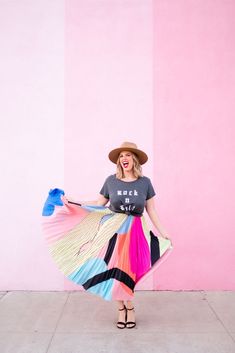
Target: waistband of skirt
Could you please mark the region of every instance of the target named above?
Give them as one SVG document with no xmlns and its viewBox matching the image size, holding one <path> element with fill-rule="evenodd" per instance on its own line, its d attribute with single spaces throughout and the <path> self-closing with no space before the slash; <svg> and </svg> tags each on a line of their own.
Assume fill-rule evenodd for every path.
<svg viewBox="0 0 235 353">
<path fill-rule="evenodd" d="M 142 214 L 136 213 L 132 211 L 123 211 L 119 210 L 121 211 L 116 211 L 115 209 L 115 211 L 110 208 L 111 211 L 115 213 L 120 213 L 134 216 L 138 217 L 142 217 L 143 216 L 143 212 Z"/>
</svg>

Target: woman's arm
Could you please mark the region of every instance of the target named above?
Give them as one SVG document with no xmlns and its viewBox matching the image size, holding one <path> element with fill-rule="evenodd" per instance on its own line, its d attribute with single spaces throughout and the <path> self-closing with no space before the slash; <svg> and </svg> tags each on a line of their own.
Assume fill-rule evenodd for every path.
<svg viewBox="0 0 235 353">
<path fill-rule="evenodd" d="M 100 206 L 105 206 L 109 201 L 110 200 L 106 198 L 101 194 L 99 194 L 97 201 L 97 205 Z"/>
<path fill-rule="evenodd" d="M 146 205 L 145 207 L 148 214 L 153 224 L 158 230 L 161 236 L 167 239 L 171 240 L 168 235 L 167 231 L 164 228 L 161 223 L 155 207 L 154 202 L 154 196 L 146 201 Z"/>
<path fill-rule="evenodd" d="M 103 195 L 99 194 L 98 198 L 96 200 L 92 201 L 79 201 L 75 200 L 68 196 L 66 198 L 64 195 L 63 199 L 68 202 L 68 200 L 71 201 L 79 203 L 82 205 L 95 205 L 102 206 L 106 205 L 109 200 L 110 199 L 105 198 Z"/>
</svg>

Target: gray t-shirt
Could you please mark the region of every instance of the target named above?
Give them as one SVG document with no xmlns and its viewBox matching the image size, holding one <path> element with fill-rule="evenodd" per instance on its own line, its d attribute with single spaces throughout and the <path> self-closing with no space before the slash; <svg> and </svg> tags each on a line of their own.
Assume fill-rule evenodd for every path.
<svg viewBox="0 0 235 353">
<path fill-rule="evenodd" d="M 129 182 L 123 181 L 117 178 L 115 173 L 107 177 L 100 191 L 100 192 L 105 198 L 109 199 L 110 203 L 109 207 L 112 211 L 122 213 L 130 214 L 140 216 L 143 214 L 145 205 L 147 200 L 156 195 L 155 191 L 151 182 L 150 178 L 144 176 L 140 177 L 136 180 Z"/>
</svg>

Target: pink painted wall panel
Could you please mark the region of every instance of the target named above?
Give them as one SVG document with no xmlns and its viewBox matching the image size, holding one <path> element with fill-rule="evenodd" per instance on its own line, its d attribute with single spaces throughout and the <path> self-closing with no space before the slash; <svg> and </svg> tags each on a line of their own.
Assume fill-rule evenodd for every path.
<svg viewBox="0 0 235 353">
<path fill-rule="evenodd" d="M 119 145 L 124 141 L 134 141 L 149 154 L 150 161 L 144 167 L 144 173 L 152 178 L 153 162 L 153 129 L 153 108 L 152 93 L 153 89 L 152 60 L 153 29 L 152 24 L 152 1 L 86 1 L 66 0 L 65 33 L 65 190 L 72 197 L 78 200 L 92 200 L 96 199 L 106 177 L 110 174 L 115 172 L 116 167 L 108 158 L 108 152 Z M 78 288 L 65 279 L 65 289 Z M 153 287 L 152 281 L 150 278 L 148 286 Z"/>
<path fill-rule="evenodd" d="M 158 203 L 160 212 L 174 241 L 175 249 L 166 266 L 160 268 L 157 275 L 159 279 L 155 281 L 157 288 L 178 289 L 235 289 L 235 261 L 234 188 L 234 173 L 235 169 L 234 156 L 235 149 L 234 128 L 235 101 L 234 97 L 235 77 L 235 44 L 234 40 L 235 26 L 234 18 L 235 8 L 235 1 L 212 1 L 156 0 L 154 4 L 154 157 L 155 183 L 159 189 Z"/>
<path fill-rule="evenodd" d="M 0 267 L 0 290 L 61 290 L 63 286 L 63 278 L 56 267 L 47 248 L 42 234 L 41 221 L 42 207 L 49 189 L 54 186 L 63 186 L 64 178 L 64 114 L 63 110 L 64 88 L 63 74 L 64 40 L 64 9 L 62 0 L 45 1 L 25 1 L 1 1 L 0 8 L 0 29 L 1 57 L 0 74 L 1 80 L 0 91 L 1 103 L 0 156 L 1 170 L 0 174 L 1 184 L 0 222 L 1 226 Z"/>
</svg>

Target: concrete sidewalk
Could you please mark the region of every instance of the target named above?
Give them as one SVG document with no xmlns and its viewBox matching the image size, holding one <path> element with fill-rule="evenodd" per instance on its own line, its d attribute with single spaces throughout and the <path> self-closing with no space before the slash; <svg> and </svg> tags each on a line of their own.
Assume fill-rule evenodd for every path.
<svg viewBox="0 0 235 353">
<path fill-rule="evenodd" d="M 119 329 L 115 327 L 117 316 L 117 302 L 108 302 L 88 292 L 47 292 L 12 291 L 8 292 L 0 292 L 0 353 L 7 353 L 123 353 L 140 353 L 144 352 L 171 353 L 235 353 L 235 292 L 228 291 L 222 292 L 186 291 L 136 291 L 134 300 L 137 326 L 133 329 Z"/>
</svg>

